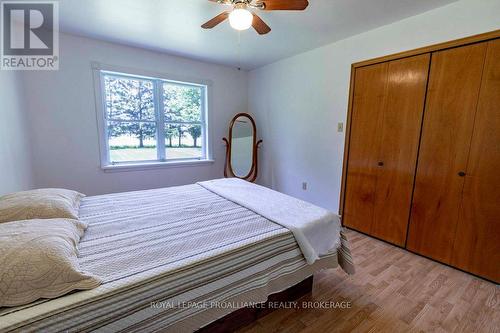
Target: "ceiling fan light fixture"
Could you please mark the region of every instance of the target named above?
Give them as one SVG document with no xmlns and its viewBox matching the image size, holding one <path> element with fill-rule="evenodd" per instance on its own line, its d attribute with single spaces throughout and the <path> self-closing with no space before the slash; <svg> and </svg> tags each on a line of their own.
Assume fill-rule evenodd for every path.
<svg viewBox="0 0 500 333">
<path fill-rule="evenodd" d="M 245 8 L 235 8 L 229 15 L 229 20 L 231 27 L 237 30 L 245 30 L 249 29 L 252 25 L 253 21 L 253 17 L 252 13 Z"/>
</svg>

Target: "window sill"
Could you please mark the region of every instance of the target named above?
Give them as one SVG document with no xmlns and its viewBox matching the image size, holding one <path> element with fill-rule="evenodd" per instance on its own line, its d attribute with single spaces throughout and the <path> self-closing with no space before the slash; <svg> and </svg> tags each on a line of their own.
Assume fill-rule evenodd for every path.
<svg viewBox="0 0 500 333">
<path fill-rule="evenodd" d="M 114 172 L 137 171 L 145 170 L 149 170 L 169 168 L 182 167 L 199 166 L 212 164 L 216 161 L 210 159 L 208 160 L 190 160 L 178 161 L 162 162 L 140 163 L 121 164 L 111 165 L 102 166 L 101 168 L 105 173 Z"/>
</svg>

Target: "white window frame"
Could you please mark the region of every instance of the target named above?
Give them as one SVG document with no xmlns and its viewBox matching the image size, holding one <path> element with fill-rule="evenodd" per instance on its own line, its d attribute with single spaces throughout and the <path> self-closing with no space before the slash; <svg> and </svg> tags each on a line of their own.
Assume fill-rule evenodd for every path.
<svg viewBox="0 0 500 333">
<path fill-rule="evenodd" d="M 94 83 L 100 155 L 100 167 L 106 172 L 153 169 L 171 167 L 197 166 L 214 162 L 212 152 L 211 105 L 212 81 L 193 78 L 179 77 L 172 75 L 156 73 L 121 67 L 101 64 L 93 61 L 92 66 Z M 105 75 L 129 78 L 153 80 L 154 94 L 155 120 L 157 131 L 156 135 L 158 159 L 146 161 L 114 162 L 110 161 L 108 134 L 106 102 L 104 79 Z M 198 86 L 202 88 L 202 109 L 200 122 L 173 122 L 165 121 L 163 109 L 163 86 L 164 82 L 186 86 Z M 167 123 L 184 124 L 200 124 L 202 128 L 202 158 L 195 158 L 167 159 L 165 147 L 164 128 Z"/>
</svg>

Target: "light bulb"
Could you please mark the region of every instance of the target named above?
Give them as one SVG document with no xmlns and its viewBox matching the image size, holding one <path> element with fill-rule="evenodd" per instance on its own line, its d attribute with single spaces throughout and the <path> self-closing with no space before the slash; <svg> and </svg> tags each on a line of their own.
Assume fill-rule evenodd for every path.
<svg viewBox="0 0 500 333">
<path fill-rule="evenodd" d="M 231 12 L 229 16 L 229 20 L 231 27 L 237 30 L 245 30 L 249 29 L 252 25 L 253 20 L 253 16 L 251 12 L 250 13 L 247 9 L 241 8 L 236 8 Z"/>
</svg>

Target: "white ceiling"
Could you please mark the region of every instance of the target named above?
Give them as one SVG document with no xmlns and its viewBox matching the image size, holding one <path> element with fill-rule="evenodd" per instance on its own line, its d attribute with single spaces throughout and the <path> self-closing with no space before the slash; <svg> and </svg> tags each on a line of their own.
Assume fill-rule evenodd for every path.
<svg viewBox="0 0 500 333">
<path fill-rule="evenodd" d="M 64 32 L 106 40 L 211 62 L 249 69 L 253 69 L 280 59 L 385 25 L 457 1 L 455 0 L 311 0 L 308 9 L 303 12 L 282 11 L 264 12 L 260 11 L 259 15 L 274 29 L 268 35 L 260 36 L 252 29 L 242 32 L 240 38 L 240 44 L 238 48 L 238 32 L 233 30 L 226 21 L 211 30 L 204 30 L 199 26 L 228 7 L 202 0 L 60 0 L 60 29 Z"/>
</svg>

